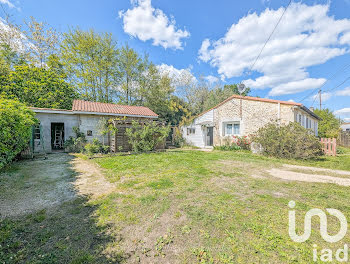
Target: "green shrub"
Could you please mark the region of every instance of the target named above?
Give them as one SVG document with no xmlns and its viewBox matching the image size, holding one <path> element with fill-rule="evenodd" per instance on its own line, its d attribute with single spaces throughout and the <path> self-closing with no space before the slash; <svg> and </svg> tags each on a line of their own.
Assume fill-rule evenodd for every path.
<svg viewBox="0 0 350 264">
<path fill-rule="evenodd" d="M 34 116 L 35 116 L 34 112 L 29 109 L 23 104 L 15 100 L 12 100 L 0 98 L 0 164 L 0 168 L 10 162 L 24 149 L 29 146 L 29 142 L 32 134 L 32 130 L 31 128 L 37 121 Z"/>
<path fill-rule="evenodd" d="M 249 150 L 250 148 L 250 143 L 251 145 L 250 139 L 246 136 L 242 137 L 236 136 L 228 136 L 224 138 L 224 144 L 223 144 L 220 146 L 216 146 L 213 148 L 217 150 L 230 151 L 245 150 Z"/>
<path fill-rule="evenodd" d="M 101 153 L 105 154 L 109 152 L 110 148 L 111 147 L 102 144 L 98 139 L 94 138 L 92 142 L 93 143 L 90 143 L 86 144 L 84 149 L 87 154 L 91 156 L 91 155 L 99 153 Z"/>
<path fill-rule="evenodd" d="M 132 127 L 126 129 L 126 134 L 128 137 L 133 151 L 138 152 L 151 151 L 155 149 L 159 143 L 163 142 L 170 132 L 170 128 L 159 125 L 155 122 L 151 122 L 143 125 L 136 121 L 132 121 Z"/>
<path fill-rule="evenodd" d="M 317 157 L 323 155 L 322 146 L 318 138 L 314 135 L 312 131 L 304 128 L 299 124 L 295 122 L 282 126 L 277 125 L 279 124 L 272 123 L 258 130 L 258 132 L 252 137 L 252 141 L 261 144 L 263 151 L 265 155 L 273 156 L 278 158 L 297 159 L 308 159 Z"/>
<path fill-rule="evenodd" d="M 73 127 L 73 131 L 75 134 L 76 135 L 74 139 L 74 137 L 69 137 L 69 139 L 65 141 L 64 148 L 65 146 L 66 151 L 71 152 L 77 153 L 82 152 L 87 141 L 84 133 L 80 131 L 81 130 L 77 127 Z"/>
</svg>

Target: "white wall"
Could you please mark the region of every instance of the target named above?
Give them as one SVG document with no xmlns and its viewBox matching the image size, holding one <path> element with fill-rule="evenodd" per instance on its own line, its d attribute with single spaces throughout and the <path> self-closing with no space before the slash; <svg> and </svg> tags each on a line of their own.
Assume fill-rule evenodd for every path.
<svg viewBox="0 0 350 264">
<path fill-rule="evenodd" d="M 345 131 L 350 131 L 350 123 L 346 123 L 346 124 L 341 125 L 342 130 Z"/>
<path fill-rule="evenodd" d="M 187 126 L 182 127 L 182 134 L 188 143 L 192 144 L 197 147 L 201 147 L 202 148 L 206 146 L 206 128 L 201 126 L 200 123 L 205 122 L 213 122 L 214 120 L 214 110 L 211 110 L 206 113 L 193 120 L 193 123 Z M 195 134 L 193 134 L 187 135 L 187 128 L 195 128 Z M 214 133 L 215 135 L 215 130 Z"/>
<path fill-rule="evenodd" d="M 42 127 L 42 136 L 41 134 L 44 144 L 44 148 L 46 152 L 50 152 L 52 151 L 51 146 L 51 123 L 64 123 L 64 140 L 67 140 L 70 136 L 74 136 L 73 127 L 77 127 L 79 124 L 78 120 L 78 116 L 71 114 L 65 114 L 43 113 L 36 113 L 36 118 L 39 120 Z M 35 149 L 38 151 L 42 151 L 42 148 L 43 147 L 39 146 Z"/>
<path fill-rule="evenodd" d="M 306 112 L 299 109 L 300 110 L 296 110 L 296 117 L 295 115 L 296 120 L 295 121 L 299 123 L 305 128 L 310 129 L 314 132 L 317 137 L 318 135 L 318 120 L 307 113 Z"/>
<path fill-rule="evenodd" d="M 96 138 L 101 142 L 103 142 L 107 145 L 108 143 L 108 138 L 106 135 L 103 141 L 103 137 L 100 135 L 99 128 L 99 123 L 102 118 L 106 119 L 107 120 L 113 117 L 112 116 L 108 116 L 88 115 L 78 115 L 79 120 L 80 130 L 82 132 L 86 135 L 86 139 L 90 142 L 95 138 Z M 89 130 L 93 131 L 92 132 L 92 136 L 87 136 L 87 131 Z"/>
</svg>

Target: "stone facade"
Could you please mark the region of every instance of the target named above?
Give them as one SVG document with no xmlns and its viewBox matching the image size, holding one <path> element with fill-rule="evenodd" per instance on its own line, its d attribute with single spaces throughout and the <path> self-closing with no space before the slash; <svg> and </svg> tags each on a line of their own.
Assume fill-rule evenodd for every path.
<svg viewBox="0 0 350 264">
<path fill-rule="evenodd" d="M 281 125 L 296 121 L 305 127 L 313 130 L 317 136 L 318 124 L 318 120 L 312 112 L 300 104 L 288 102 L 250 97 L 244 97 L 234 96 L 227 100 L 212 109 L 208 112 L 206 112 L 194 119 L 193 123 L 182 128 L 183 135 L 186 140 L 196 146 L 201 147 L 208 146 L 206 138 L 208 134 L 206 129 L 213 126 L 213 146 L 222 145 L 231 140 L 233 135 L 240 136 L 248 136 L 256 132 L 262 127 L 272 122 L 279 122 Z M 191 134 L 186 134 L 187 128 L 195 128 L 195 133 Z M 232 132 L 233 126 L 237 126 L 235 132 Z M 230 127 L 229 133 L 226 132 L 228 124 Z M 204 116 L 206 119 L 205 123 L 201 122 Z M 207 120 L 209 116 L 212 120 Z"/>
</svg>

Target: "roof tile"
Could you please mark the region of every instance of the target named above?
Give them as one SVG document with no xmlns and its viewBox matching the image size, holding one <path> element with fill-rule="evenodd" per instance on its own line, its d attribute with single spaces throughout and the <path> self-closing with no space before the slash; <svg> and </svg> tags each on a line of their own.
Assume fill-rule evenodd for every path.
<svg viewBox="0 0 350 264">
<path fill-rule="evenodd" d="M 93 102 L 81 100 L 74 100 L 73 103 L 72 111 L 81 112 L 88 112 L 118 114 L 132 115 L 143 116 L 157 117 L 158 115 L 148 108 L 147 107 L 139 106 L 120 105 L 111 103 L 105 103 Z"/>
</svg>

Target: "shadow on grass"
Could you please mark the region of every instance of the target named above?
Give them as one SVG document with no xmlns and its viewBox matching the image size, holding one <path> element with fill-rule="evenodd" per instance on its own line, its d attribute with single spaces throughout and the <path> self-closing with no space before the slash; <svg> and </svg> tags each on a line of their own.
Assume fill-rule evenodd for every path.
<svg viewBox="0 0 350 264">
<path fill-rule="evenodd" d="M 109 256 L 104 252 L 108 244 L 114 241 L 113 237 L 107 234 L 106 227 L 101 227 L 97 224 L 97 220 L 94 213 L 97 208 L 88 204 L 88 197 L 84 197 L 74 193 L 73 198 L 65 202 L 25 215 L 14 217 L 8 217 L 0 221 L 0 263 L 112 263 L 117 263 L 123 260 L 121 253 Z M 72 192 L 75 192 L 73 186 L 75 180 L 77 175 L 69 163 L 73 157 L 66 156 L 61 168 L 69 172 L 69 177 L 64 177 L 72 186 Z M 56 157 L 51 156 L 48 161 L 40 166 L 53 166 Z M 31 162 L 27 161 L 15 164 L 16 167 L 21 166 L 30 166 Z M 28 192 L 25 188 L 19 191 Z M 18 188 L 22 188 L 21 184 Z"/>
</svg>

